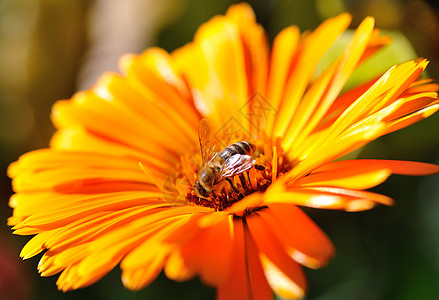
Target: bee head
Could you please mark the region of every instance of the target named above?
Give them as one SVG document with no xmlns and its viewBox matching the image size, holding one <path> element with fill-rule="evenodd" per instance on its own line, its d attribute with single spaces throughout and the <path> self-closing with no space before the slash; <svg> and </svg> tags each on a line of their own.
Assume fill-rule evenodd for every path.
<svg viewBox="0 0 439 300">
<path fill-rule="evenodd" d="M 209 192 L 206 188 L 202 186 L 198 180 L 194 186 L 194 189 L 196 193 L 199 197 L 207 198 L 209 196 Z"/>
<path fill-rule="evenodd" d="M 203 169 L 199 172 L 198 173 L 198 182 L 205 187 L 210 187 L 212 186 L 214 181 L 215 181 L 215 174 L 212 169 L 208 168 L 203 170 Z"/>
</svg>

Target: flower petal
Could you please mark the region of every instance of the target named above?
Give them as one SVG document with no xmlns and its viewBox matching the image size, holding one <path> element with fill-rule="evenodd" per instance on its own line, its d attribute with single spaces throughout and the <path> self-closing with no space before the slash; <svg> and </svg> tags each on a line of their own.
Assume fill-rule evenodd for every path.
<svg viewBox="0 0 439 300">
<path fill-rule="evenodd" d="M 130 269 L 122 272 L 122 282 L 125 287 L 131 290 L 139 290 L 146 286 L 154 280 L 160 273 L 162 271 L 166 256 L 168 255 L 168 251 L 163 246 L 159 248 L 159 251 L 154 251 L 154 256 L 152 256 L 147 268 Z"/>
<path fill-rule="evenodd" d="M 228 275 L 225 281 L 217 287 L 217 300 L 238 300 L 251 299 L 251 290 L 248 266 L 246 258 L 244 232 L 243 224 L 240 218 L 233 221 L 233 234 L 234 244 L 231 257 L 233 267 Z"/>
<path fill-rule="evenodd" d="M 233 222 L 231 214 L 228 218 L 224 218 L 222 221 L 207 229 L 208 231 L 204 239 L 204 243 L 200 249 L 200 259 L 201 265 L 200 274 L 202 279 L 207 283 L 216 286 L 220 285 L 225 280 L 227 275 L 230 274 L 233 243 L 233 234 L 231 230 L 233 229 L 232 222 Z"/>
<path fill-rule="evenodd" d="M 164 270 L 165 273 L 168 278 L 177 281 L 183 281 L 188 280 L 194 277 L 196 271 L 185 264 L 185 260 L 182 254 L 182 248 L 177 248 L 170 253 L 165 265 Z"/>
<path fill-rule="evenodd" d="M 270 230 L 281 244 L 290 257 L 299 263 L 311 268 L 319 268 L 327 263 L 334 253 L 334 247 L 328 238 L 307 215 L 294 205 L 278 203 L 274 202 L 268 203 L 268 209 L 261 210 L 259 214 L 264 222 L 267 230 Z M 268 258 L 276 263 L 276 261 L 268 256 Z M 269 255 L 268 251 L 265 255 Z M 259 238 L 255 237 L 256 241 Z"/>
<path fill-rule="evenodd" d="M 317 81 L 316 85 L 305 94 L 297 109 L 296 116 L 289 121 L 289 127 L 285 134 L 286 140 L 291 140 L 298 144 L 310 133 L 321 120 L 340 92 L 362 57 L 367 48 L 373 32 L 374 21 L 373 18 L 366 18 L 360 25 L 353 36 L 351 41 L 340 58 L 323 74 L 321 80 Z M 326 87 L 324 91 L 322 87 Z M 300 132 L 301 137 L 298 136 Z"/>
<path fill-rule="evenodd" d="M 205 283 L 216 286 L 224 282 L 231 272 L 232 266 L 232 254 L 234 241 L 233 228 L 233 222 L 232 215 L 226 216 L 218 216 L 220 220 L 208 227 L 202 229 L 195 227 L 191 230 L 197 232 L 194 237 L 185 242 L 181 242 L 179 253 L 181 257 L 181 263 L 184 267 L 183 269 L 187 268 L 198 274 Z M 172 239 L 166 240 L 172 243 Z M 180 233 L 188 235 L 189 233 Z"/>
<path fill-rule="evenodd" d="M 387 126 L 385 134 L 386 133 L 387 134 L 406 127 L 417 122 L 422 120 L 430 116 L 435 113 L 439 110 L 439 104 L 433 104 L 435 105 L 428 106 L 413 113 L 389 123 Z"/>
<path fill-rule="evenodd" d="M 265 202 L 268 203 L 293 204 L 297 205 L 323 209 L 333 209 L 351 211 L 359 211 L 368 210 L 379 204 L 391 205 L 394 203 L 392 199 L 383 195 L 373 193 L 365 191 L 360 191 L 331 187 L 319 186 L 321 187 L 298 188 L 290 190 L 286 192 L 281 192 L 273 195 Z"/>
<path fill-rule="evenodd" d="M 192 137 L 200 119 L 200 115 L 195 108 L 191 97 L 185 89 L 183 78 L 177 75 L 171 57 L 163 51 L 154 48 L 146 51 L 139 56 L 131 55 L 125 55 L 120 62 L 122 70 L 126 77 L 118 82 L 106 84 L 104 87 L 108 86 L 109 92 L 119 97 L 135 111 L 138 111 L 146 120 L 150 121 L 154 124 L 160 124 L 160 128 L 158 132 L 167 130 L 171 136 L 176 135 L 175 131 L 180 132 L 181 137 Z M 158 68 L 167 70 L 163 75 L 163 70 L 158 70 Z M 166 122 L 161 122 L 157 123 L 158 120 L 166 120 Z"/>
<path fill-rule="evenodd" d="M 196 106 L 203 115 L 209 118 L 217 131 L 231 120 L 236 120 L 235 126 L 242 126 L 241 130 L 248 132 L 249 128 L 248 120 L 245 119 L 246 105 L 248 98 L 248 85 L 247 70 L 245 62 L 245 53 L 240 31 L 237 24 L 225 17 L 217 16 L 199 28 L 192 44 L 187 45 L 172 54 L 180 70 L 189 82 Z"/>
<path fill-rule="evenodd" d="M 389 169 L 392 173 L 402 175 L 417 175 L 417 176 L 434 174 L 439 172 L 439 166 L 433 164 L 418 162 L 406 161 L 390 160 L 368 159 L 358 159 L 356 160 L 349 160 L 333 162 L 325 165 L 315 170 L 315 172 L 326 172 L 330 171 L 337 172 L 342 171 L 348 169 L 358 169 L 362 170 L 367 169 L 371 170 L 374 169 Z"/>
<path fill-rule="evenodd" d="M 53 231 L 49 231 L 43 232 L 34 236 L 31 240 L 30 239 L 22 249 L 20 253 L 20 257 L 24 259 L 28 259 L 36 255 L 46 249 L 44 245 L 47 239 L 55 235 L 59 231 L 57 230 L 51 230 Z"/>
<path fill-rule="evenodd" d="M 267 283 L 266 273 L 262 266 L 257 246 L 250 232 L 246 222 L 245 221 L 244 226 L 245 242 L 246 260 L 248 264 L 248 269 L 250 282 L 251 294 L 251 299 L 268 300 L 273 298 L 273 293 L 271 288 L 268 282 Z"/>
<path fill-rule="evenodd" d="M 291 299 L 300 298 L 304 296 L 307 287 L 305 275 L 299 265 L 293 259 L 287 255 L 287 249 L 276 239 L 274 234 L 265 223 L 258 214 L 254 214 L 247 218 L 247 222 L 249 230 L 260 252 L 260 256 L 263 266 L 265 274 L 270 285 L 276 294 L 284 298 Z M 259 213 L 264 214 L 264 210 Z"/>
<path fill-rule="evenodd" d="M 237 299 L 271 299 L 273 295 L 263 274 L 263 271 L 259 260 L 257 256 L 257 249 L 242 219 L 236 219 L 233 221 L 234 225 L 234 248 L 232 254 L 232 259 L 234 268 L 230 270 L 226 281 L 219 285 L 217 289 L 217 299 Z"/>
<path fill-rule="evenodd" d="M 295 63 L 293 60 L 297 55 L 296 50 L 298 45 L 300 34 L 299 28 L 296 26 L 289 26 L 281 31 L 275 38 L 273 43 L 270 61 L 270 67 L 267 86 L 267 98 L 276 111 L 280 105 L 288 78 L 290 69 Z M 267 132 L 270 132 L 275 120 L 276 119 L 272 118 L 267 121 Z"/>
<path fill-rule="evenodd" d="M 51 229 L 66 225 L 73 221 L 100 211 L 114 211 L 135 206 L 147 205 L 150 209 L 169 206 L 159 200 L 148 203 L 149 196 L 156 197 L 156 194 L 143 193 L 139 191 L 134 192 L 123 192 L 98 195 L 87 195 L 81 199 L 79 196 L 73 197 L 78 202 L 68 202 L 60 205 L 54 208 L 46 208 L 41 210 L 37 213 L 30 215 L 23 223 L 17 224 L 14 228 L 18 234 L 22 234 L 20 229 L 29 230 L 38 232 L 42 229 Z M 64 196 L 64 199 L 72 197 Z"/>
<path fill-rule="evenodd" d="M 318 136 L 316 140 L 310 140 L 309 144 L 308 143 L 303 145 L 304 153 L 299 164 L 286 174 L 287 178 L 291 180 L 305 175 L 316 168 L 334 160 L 364 145 L 380 136 L 384 132 L 385 128 L 384 123 L 378 123 L 372 125 L 361 127 L 356 130 L 345 135 L 341 135 L 327 142 L 323 145 L 317 146 L 318 141 L 322 136 L 326 136 L 326 132 L 322 132 L 322 134 Z M 305 150 L 307 145 L 309 145 L 309 149 Z M 311 145 L 315 146 L 314 150 Z"/>
<path fill-rule="evenodd" d="M 394 200 L 384 195 L 383 195 L 367 191 L 361 191 L 332 187 L 311 187 L 307 189 L 311 192 L 321 193 L 323 198 L 327 195 L 333 195 L 331 196 L 339 195 L 343 201 L 341 202 L 341 206 L 336 209 L 343 209 L 347 211 L 361 211 L 370 209 L 377 204 L 390 205 L 394 204 Z M 322 206 L 321 208 L 331 208 Z"/>
<path fill-rule="evenodd" d="M 346 109 L 331 127 L 331 132 L 327 139 L 333 137 L 341 133 L 346 128 L 353 124 L 362 118 L 367 114 L 378 110 L 385 106 L 385 104 L 390 104 L 392 100 L 399 96 L 403 90 L 409 86 L 413 81 L 417 79 L 428 63 L 425 60 L 417 62 L 411 61 L 394 67 L 387 72 L 364 94 L 354 102 L 351 106 Z"/>
<path fill-rule="evenodd" d="M 277 111 L 277 115 L 273 130 L 268 134 L 276 136 L 283 136 L 287 128 L 292 115 L 296 112 L 300 100 L 303 95 L 308 84 L 311 79 L 315 68 L 323 55 L 342 32 L 346 29 L 350 22 L 351 18 L 348 14 L 343 14 L 334 18 L 326 20 L 315 30 L 311 34 L 305 38 L 296 64 L 292 66 L 291 75 L 286 84 L 283 100 L 275 109 Z"/>
<path fill-rule="evenodd" d="M 140 150 L 153 156 L 162 156 L 164 161 L 166 157 L 176 160 L 176 149 L 170 149 L 163 140 L 159 142 L 161 136 L 159 135 L 160 131 L 155 124 L 156 130 L 152 130 L 147 121 L 141 120 L 134 117 L 132 113 L 124 112 L 113 104 L 99 97 L 91 91 L 79 93 L 75 95 L 72 101 L 60 101 L 55 104 L 53 108 L 53 118 L 57 128 L 74 128 L 83 127 L 90 133 L 95 135 L 111 143 L 116 143 Z M 149 140 L 154 143 L 146 144 L 144 140 Z M 153 152 L 163 150 L 157 153 Z"/>
<path fill-rule="evenodd" d="M 226 15 L 237 27 L 242 38 L 246 65 L 246 70 L 248 86 L 248 97 L 250 97 L 257 93 L 264 95 L 266 86 L 268 67 L 268 56 L 269 50 L 267 38 L 264 30 L 261 25 L 256 23 L 256 17 L 251 7 L 246 3 L 240 3 L 231 6 L 227 11 Z"/>
<path fill-rule="evenodd" d="M 291 187 L 327 186 L 339 187 L 349 189 L 368 189 L 380 184 L 386 180 L 391 173 L 391 170 L 383 168 L 374 168 L 364 167 L 360 169 L 338 169 L 337 171 L 315 172 L 292 183 Z"/>
</svg>

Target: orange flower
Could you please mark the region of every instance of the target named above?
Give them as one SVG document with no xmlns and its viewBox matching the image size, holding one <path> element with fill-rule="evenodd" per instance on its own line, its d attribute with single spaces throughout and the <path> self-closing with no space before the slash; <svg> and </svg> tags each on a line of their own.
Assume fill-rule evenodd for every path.
<svg viewBox="0 0 439 300">
<path fill-rule="evenodd" d="M 123 75 L 105 74 L 93 88 L 55 104 L 52 117 L 57 129 L 49 148 L 25 154 L 8 168 L 16 194 L 9 200 L 14 212 L 8 221 L 18 235 L 35 235 L 21 251 L 24 260 L 45 250 L 38 268 L 43 277 L 62 272 L 57 282 L 59 289 L 66 291 L 87 286 L 95 282 L 120 263 L 123 284 L 129 289 L 138 290 L 148 285 L 163 269 L 169 278 L 180 281 L 198 275 L 204 283 L 217 287 L 218 299 L 272 299 L 273 293 L 291 299 L 304 297 L 307 287 L 301 265 L 311 268 L 323 267 L 334 254 L 334 248 L 328 238 L 297 206 L 354 211 L 368 210 L 377 204 L 393 204 L 390 198 L 364 190 L 382 183 L 390 174 L 423 175 L 439 172 L 439 166 L 424 163 L 382 160 L 335 160 L 377 138 L 421 120 L 438 110 L 437 85 L 427 80 L 417 80 L 428 63 L 423 58 L 395 66 L 379 78 L 343 93 L 342 89 L 355 68 L 389 41 L 387 37 L 380 37 L 371 17 L 361 23 L 344 53 L 316 78 L 314 72 L 320 59 L 350 23 L 350 16 L 346 14 L 327 20 L 314 31 L 301 35 L 297 27 L 291 26 L 278 33 L 270 52 L 265 34 L 248 4 L 233 5 L 224 16 L 218 16 L 201 26 L 192 42 L 170 54 L 156 47 L 141 54 L 122 57 L 120 65 Z M 255 152 L 247 151 L 249 168 L 212 182 L 212 190 L 202 197 L 194 189 L 198 172 L 203 166 L 200 156 L 198 127 L 203 118 L 209 119 L 212 136 L 200 129 L 202 141 L 217 141 L 216 152 L 241 139 L 255 145 Z M 207 152 L 210 148 L 207 142 L 203 146 Z M 213 174 L 219 179 L 221 170 Z M 218 162 L 224 167 L 227 161 Z"/>
</svg>

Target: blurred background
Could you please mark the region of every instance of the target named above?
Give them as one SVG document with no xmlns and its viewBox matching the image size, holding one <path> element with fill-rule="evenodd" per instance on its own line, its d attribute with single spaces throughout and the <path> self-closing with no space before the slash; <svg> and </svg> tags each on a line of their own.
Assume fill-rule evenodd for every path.
<svg viewBox="0 0 439 300">
<path fill-rule="evenodd" d="M 120 282 L 120 272 L 117 268 L 96 284 L 88 288 L 67 293 L 58 292 L 55 285 L 56 277 L 40 278 L 36 270 L 39 257 L 22 262 L 18 255 L 28 237 L 13 236 L 5 221 L 12 211 L 8 206 L 8 198 L 12 193 L 6 171 L 8 164 L 27 151 L 47 146 L 54 129 L 49 118 L 51 106 L 58 99 L 70 98 L 74 92 L 90 87 L 104 71 L 117 70 L 118 57 L 127 52 L 140 53 L 149 46 L 158 46 L 170 51 L 190 41 L 197 27 L 216 14 L 223 14 L 234 1 L 172 0 L 0 0 L 0 260 L 0 299 L 171 299 L 214 299 L 214 291 L 196 280 L 184 283 L 176 283 L 168 280 L 162 275 L 149 287 L 137 293 L 125 290 Z M 371 211 L 358 213 L 306 210 L 331 238 L 336 246 L 337 254 L 329 266 L 321 270 L 306 270 L 311 288 L 307 299 L 321 300 L 344 299 L 439 299 L 439 175 L 425 177 L 392 176 L 388 181 L 373 190 L 396 199 L 395 207 L 378 207 Z M 359 24 L 364 17 L 370 15 L 375 16 L 377 26 L 394 38 L 394 44 L 363 67 L 350 84 L 363 80 L 387 69 L 392 65 L 420 56 L 429 58 L 428 76 L 439 79 L 439 6 L 436 0 L 311 0 L 261 0 L 249 2 L 255 10 L 258 20 L 266 28 L 270 41 L 284 27 L 295 23 L 303 30 L 315 28 L 322 20 L 346 11 L 353 15 L 353 27 Z M 364 148 L 360 154 L 361 158 L 389 158 L 439 163 L 439 113 L 413 126 L 381 138 Z"/>
</svg>

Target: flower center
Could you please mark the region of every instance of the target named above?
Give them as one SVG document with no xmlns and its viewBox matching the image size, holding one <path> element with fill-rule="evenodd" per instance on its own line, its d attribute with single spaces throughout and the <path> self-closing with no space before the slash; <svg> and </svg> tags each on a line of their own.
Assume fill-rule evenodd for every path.
<svg viewBox="0 0 439 300">
<path fill-rule="evenodd" d="M 290 163 L 283 154 L 279 155 L 276 147 L 266 148 L 258 148 L 253 155 L 254 163 L 249 169 L 232 176 L 226 176 L 218 181 L 218 177 L 214 178 L 207 190 L 199 186 L 199 182 L 203 182 L 201 177 L 206 177 L 204 173 L 205 166 L 199 165 L 193 169 L 193 173 L 198 174 L 193 181 L 192 186 L 188 189 L 185 197 L 187 202 L 192 204 L 211 208 L 217 211 L 223 210 L 247 196 L 256 192 L 264 192 L 276 179 L 280 175 L 291 169 Z M 214 176 L 219 176 L 221 170 L 217 170 Z M 239 168 L 238 164 L 235 168 Z"/>
<path fill-rule="evenodd" d="M 271 173 L 271 169 L 262 165 L 255 165 L 248 171 L 243 172 L 234 176 L 226 178 L 214 186 L 214 189 L 205 196 L 199 196 L 194 188 L 187 194 L 186 198 L 188 202 L 194 204 L 212 208 L 218 211 L 223 210 L 230 206 L 234 203 L 255 192 L 264 192 L 272 182 Z"/>
</svg>

